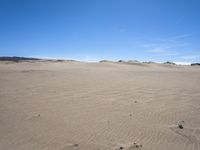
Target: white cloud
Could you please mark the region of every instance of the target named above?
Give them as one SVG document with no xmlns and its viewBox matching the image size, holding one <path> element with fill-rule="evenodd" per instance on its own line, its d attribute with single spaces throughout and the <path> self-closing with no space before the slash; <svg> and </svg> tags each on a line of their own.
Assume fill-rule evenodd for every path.
<svg viewBox="0 0 200 150">
<path fill-rule="evenodd" d="M 188 55 L 184 56 L 179 57 L 182 59 L 191 60 L 198 59 L 200 56 L 196 55 Z"/>
<path fill-rule="evenodd" d="M 157 46 L 157 44 L 153 43 L 147 43 L 149 44 L 145 44 L 141 45 L 141 47 L 148 48 Z"/>
<path fill-rule="evenodd" d="M 146 50 L 146 52 L 154 54 L 161 56 L 173 56 L 178 54 L 176 51 L 172 50 L 170 46 L 166 47 L 168 46 L 164 47 L 158 47 Z"/>
<path fill-rule="evenodd" d="M 155 48 L 153 49 L 147 50 L 147 52 L 161 54 L 163 54 L 167 52 L 165 49 L 159 48 Z"/>
<path fill-rule="evenodd" d="M 161 38 L 158 40 L 165 42 L 176 42 L 181 40 L 185 40 L 184 39 L 192 36 L 192 34 L 180 34 L 182 35 L 177 35 L 172 37 L 166 38 Z"/>
<path fill-rule="evenodd" d="M 180 34 L 182 35 L 179 35 L 169 38 L 172 39 L 174 40 L 187 38 L 192 36 L 192 34 Z"/>
<path fill-rule="evenodd" d="M 184 49 L 190 44 L 186 42 L 185 41 L 184 39 L 192 36 L 192 34 L 180 34 L 182 35 L 177 35 L 167 38 L 160 38 L 151 40 L 149 43 L 145 43 L 141 44 L 141 46 L 144 50 L 146 52 L 162 56 L 175 56 L 173 55 L 179 56 L 177 55 L 181 56 L 181 49 Z M 195 59 L 198 57 L 194 56 L 184 56 L 180 59 Z"/>
</svg>

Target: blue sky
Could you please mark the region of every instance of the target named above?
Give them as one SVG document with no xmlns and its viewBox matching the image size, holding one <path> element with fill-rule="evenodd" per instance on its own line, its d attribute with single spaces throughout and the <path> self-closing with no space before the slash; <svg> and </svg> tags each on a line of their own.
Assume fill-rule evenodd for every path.
<svg viewBox="0 0 200 150">
<path fill-rule="evenodd" d="M 153 61 L 161 62 L 165 61 L 184 62 L 200 62 L 200 0 L 0 0 L 0 56 L 20 56 L 50 58 L 57 58 L 74 59 L 88 61 L 97 61 L 103 59 L 117 60 L 120 59 L 128 60 Z"/>
</svg>

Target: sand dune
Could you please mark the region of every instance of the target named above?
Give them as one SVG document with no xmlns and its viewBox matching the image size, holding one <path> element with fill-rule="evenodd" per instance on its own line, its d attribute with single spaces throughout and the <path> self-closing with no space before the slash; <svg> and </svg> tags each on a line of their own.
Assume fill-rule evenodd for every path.
<svg viewBox="0 0 200 150">
<path fill-rule="evenodd" d="M 0 150 L 106 150 L 118 150 L 118 149 L 131 150 L 200 150 L 200 67 L 165 65 L 151 63 L 147 64 L 136 62 L 117 63 L 105 61 L 101 63 L 85 63 L 73 61 L 51 62 L 35 61 L 31 63 L 27 62 L 14 63 L 0 62 Z M 183 129 L 177 127 L 181 121 Z"/>
</svg>

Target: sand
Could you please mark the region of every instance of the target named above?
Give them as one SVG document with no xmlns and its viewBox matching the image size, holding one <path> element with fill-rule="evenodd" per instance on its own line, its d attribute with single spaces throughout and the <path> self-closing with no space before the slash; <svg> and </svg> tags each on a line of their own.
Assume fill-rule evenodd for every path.
<svg viewBox="0 0 200 150">
<path fill-rule="evenodd" d="M 40 62 L 35 61 L 15 63 L 0 62 L 0 150 L 115 150 L 119 149 L 130 150 L 200 150 L 200 67 L 183 66 L 167 65 L 150 63 L 142 64 L 137 62 L 125 63 L 117 63 L 106 61 L 99 63 L 93 63 L 73 62 L 69 61 L 63 62 Z M 178 128 L 178 124 L 182 124 L 183 129 Z"/>
</svg>

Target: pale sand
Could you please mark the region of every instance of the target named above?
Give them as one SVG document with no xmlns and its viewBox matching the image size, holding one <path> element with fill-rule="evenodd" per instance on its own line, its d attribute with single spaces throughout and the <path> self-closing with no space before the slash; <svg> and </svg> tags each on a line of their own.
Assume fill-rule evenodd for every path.
<svg viewBox="0 0 200 150">
<path fill-rule="evenodd" d="M 37 62 L 31 63 L 27 62 L 17 63 L 12 63 L 0 62 L 0 150 L 88 150 L 115 150 L 119 149 L 132 150 L 136 149 L 147 150 L 200 150 L 200 67 L 180 66 L 153 64 L 141 64 L 136 62 L 126 63 L 115 63 L 111 62 L 91 63 L 69 62 Z M 177 127 L 180 121 L 183 125 L 183 130 Z"/>
</svg>

